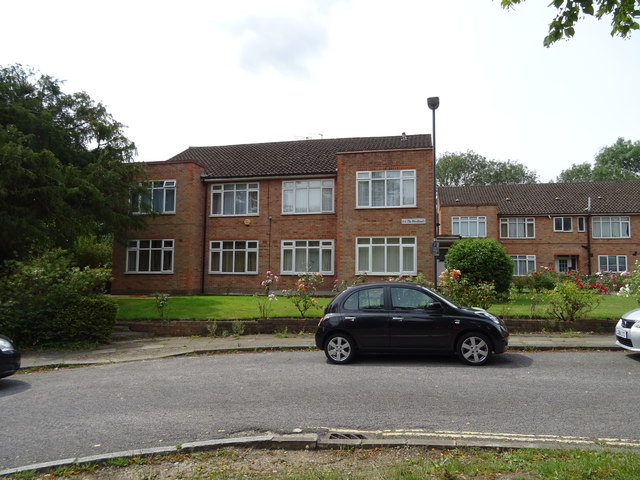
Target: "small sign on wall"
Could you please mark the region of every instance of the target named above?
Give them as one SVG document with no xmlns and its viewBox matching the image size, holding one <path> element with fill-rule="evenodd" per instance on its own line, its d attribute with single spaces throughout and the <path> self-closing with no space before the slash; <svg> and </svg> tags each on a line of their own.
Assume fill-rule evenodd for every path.
<svg viewBox="0 0 640 480">
<path fill-rule="evenodd" d="M 410 224 L 408 225 L 417 224 L 426 224 L 426 219 L 424 218 L 405 218 L 401 219 L 401 224 Z"/>
</svg>

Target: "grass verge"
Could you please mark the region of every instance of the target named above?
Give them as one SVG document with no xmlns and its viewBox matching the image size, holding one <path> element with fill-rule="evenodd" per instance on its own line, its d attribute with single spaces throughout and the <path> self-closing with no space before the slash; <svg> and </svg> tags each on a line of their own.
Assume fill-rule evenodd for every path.
<svg viewBox="0 0 640 480">
<path fill-rule="evenodd" d="M 640 453 L 614 451 L 511 449 L 504 450 L 463 448 L 455 449 L 437 449 L 426 447 L 400 447 L 363 449 L 345 448 L 334 450 L 268 450 L 229 448 L 194 454 L 177 454 L 159 457 L 137 457 L 111 460 L 105 464 L 94 464 L 61 467 L 44 472 L 28 472 L 7 477 L 11 479 L 71 479 L 88 478 L 93 480 L 156 479 L 181 479 L 186 480 L 217 479 L 221 480 L 240 479 L 356 480 L 365 479 L 405 480 L 414 479 L 437 480 L 485 480 L 489 479 L 518 480 L 546 479 L 565 480 L 605 479 L 612 480 L 637 480 L 640 462 Z"/>
</svg>

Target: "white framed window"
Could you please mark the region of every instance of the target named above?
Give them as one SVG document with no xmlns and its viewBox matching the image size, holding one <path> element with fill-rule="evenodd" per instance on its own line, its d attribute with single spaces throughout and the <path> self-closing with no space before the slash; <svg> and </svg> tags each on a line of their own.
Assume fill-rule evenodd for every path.
<svg viewBox="0 0 640 480">
<path fill-rule="evenodd" d="M 320 273 L 324 275 L 333 275 L 334 267 L 334 240 L 285 240 L 281 242 L 281 274 L 286 275 L 294 275 L 306 273 Z"/>
<path fill-rule="evenodd" d="M 214 274 L 258 274 L 258 240 L 233 240 L 219 241 L 215 240 L 210 242 L 210 258 L 209 273 Z"/>
<path fill-rule="evenodd" d="M 452 219 L 452 235 L 459 235 L 462 237 L 486 237 L 486 216 L 454 216 Z"/>
<path fill-rule="evenodd" d="M 500 223 L 500 238 L 535 238 L 535 218 L 517 217 L 512 217 L 510 218 L 501 218 Z"/>
<path fill-rule="evenodd" d="M 282 181 L 282 214 L 288 214 L 330 213 L 334 212 L 334 179 L 320 179 L 316 180 L 308 180 Z"/>
<path fill-rule="evenodd" d="M 398 275 L 402 274 L 415 275 L 416 271 L 417 258 L 416 237 L 356 237 L 356 274 L 387 275 Z"/>
<path fill-rule="evenodd" d="M 578 217 L 577 222 L 578 220 L 578 232 L 585 232 L 586 228 L 586 226 L 585 217 Z"/>
<path fill-rule="evenodd" d="M 213 184 L 211 188 L 211 216 L 237 216 L 258 215 L 259 195 L 259 183 L 230 183 L 228 184 Z"/>
<path fill-rule="evenodd" d="M 510 255 L 511 258 L 514 264 L 514 276 L 526 276 L 530 271 L 535 271 L 536 267 L 536 255 Z"/>
<path fill-rule="evenodd" d="M 358 208 L 416 207 L 416 170 L 382 170 L 380 171 L 361 171 L 357 172 L 357 186 L 356 191 Z"/>
<path fill-rule="evenodd" d="M 592 218 L 592 234 L 593 238 L 630 238 L 630 216 L 597 216 Z"/>
<path fill-rule="evenodd" d="M 145 193 L 141 194 L 132 194 L 131 201 L 135 213 L 140 214 L 152 213 L 165 214 L 174 214 L 176 210 L 176 180 L 153 180 L 155 181 L 143 182 L 140 184 L 145 189 Z"/>
<path fill-rule="evenodd" d="M 572 217 L 554 217 L 554 232 L 573 232 L 572 221 Z"/>
<path fill-rule="evenodd" d="M 627 271 L 627 257 L 623 255 L 598 255 L 599 270 L 601 271 L 622 272 Z"/>
<path fill-rule="evenodd" d="M 174 240 L 170 239 L 158 239 L 156 240 L 130 240 L 127 245 L 126 268 L 126 273 L 173 273 L 174 244 Z"/>
</svg>

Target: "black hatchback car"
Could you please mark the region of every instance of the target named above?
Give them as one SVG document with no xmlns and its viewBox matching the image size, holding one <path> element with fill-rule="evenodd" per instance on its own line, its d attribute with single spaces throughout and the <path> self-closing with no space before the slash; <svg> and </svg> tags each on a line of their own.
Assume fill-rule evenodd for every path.
<svg viewBox="0 0 640 480">
<path fill-rule="evenodd" d="M 0 378 L 9 376 L 17 372 L 20 367 L 21 357 L 20 353 L 8 338 L 0 335 Z"/>
<path fill-rule="evenodd" d="M 483 365 L 495 354 L 503 353 L 507 349 L 509 333 L 503 321 L 482 309 L 461 307 L 455 305 L 427 288 L 415 284 L 399 282 L 380 282 L 349 287 L 333 299 L 326 308 L 316 331 L 315 341 L 318 348 L 324 350 L 329 361 L 336 364 L 345 364 L 353 361 L 358 353 L 433 353 L 456 354 L 468 365 Z"/>
</svg>

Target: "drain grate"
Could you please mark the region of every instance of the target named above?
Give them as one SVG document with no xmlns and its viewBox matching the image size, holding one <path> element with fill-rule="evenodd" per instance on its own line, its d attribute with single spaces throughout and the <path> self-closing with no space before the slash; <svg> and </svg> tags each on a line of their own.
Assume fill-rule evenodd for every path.
<svg viewBox="0 0 640 480">
<path fill-rule="evenodd" d="M 367 436 L 363 434 L 359 433 L 347 433 L 349 432 L 343 433 L 333 432 L 329 434 L 328 438 L 331 440 L 337 439 L 338 440 L 360 440 L 367 439 Z"/>
</svg>

